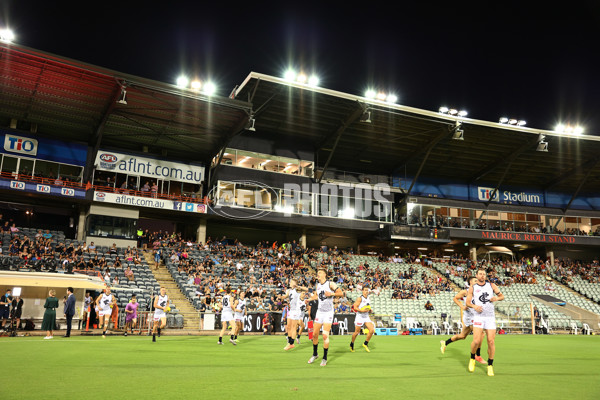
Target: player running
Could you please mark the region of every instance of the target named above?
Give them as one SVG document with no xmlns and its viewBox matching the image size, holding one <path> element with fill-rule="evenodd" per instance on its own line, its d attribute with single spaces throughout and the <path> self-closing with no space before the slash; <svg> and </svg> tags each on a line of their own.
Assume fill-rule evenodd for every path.
<svg viewBox="0 0 600 400">
<path fill-rule="evenodd" d="M 473 341 L 471 344 L 471 357 L 468 368 L 469 372 L 474 372 L 475 366 L 475 353 L 477 348 L 481 346 L 483 338 L 484 330 L 487 336 L 488 352 L 487 372 L 488 376 L 494 376 L 493 363 L 495 352 L 495 344 L 496 324 L 495 317 L 494 302 L 504 300 L 504 296 L 495 284 L 490 282 L 486 281 L 486 272 L 484 268 L 479 268 L 476 275 L 477 280 L 468 290 L 466 305 L 474 310 L 473 317 Z"/>
<path fill-rule="evenodd" d="M 444 341 L 440 341 L 440 350 L 443 355 L 447 346 L 451 343 L 460 340 L 464 340 L 472 331 L 473 310 L 466 306 L 466 301 L 468 289 L 476 282 L 477 278 L 473 277 L 469 277 L 466 284 L 466 288 L 457 293 L 453 300 L 461 309 L 463 313 L 462 318 L 463 326 L 461 332 Z M 477 350 L 475 360 L 481 363 L 486 364 L 485 360 L 480 355 L 480 346 Z"/>
<path fill-rule="evenodd" d="M 153 319 L 153 337 L 152 341 L 156 343 L 156 334 L 159 338 L 162 330 L 166 325 L 167 318 L 166 313 L 170 311 L 169 300 L 165 287 L 161 287 L 159 295 L 155 297 L 154 304 L 155 311 Z"/>
<path fill-rule="evenodd" d="M 325 268 L 320 268 L 317 273 L 317 277 L 318 281 L 316 286 L 316 290 L 308 301 L 313 300 L 318 300 L 318 306 L 316 316 L 313 327 L 313 355 L 307 363 L 312 364 L 318 357 L 319 331 L 323 328 L 322 337 L 323 335 L 323 346 L 324 354 L 320 366 L 326 366 L 327 362 L 327 357 L 329 346 L 329 335 L 333 321 L 334 313 L 333 297 L 343 297 L 343 292 L 336 284 L 327 280 L 327 272 Z"/>
<path fill-rule="evenodd" d="M 300 298 L 301 302 L 300 307 L 300 317 L 298 321 L 297 337 L 296 338 L 298 346 L 300 343 L 300 338 L 303 332 L 304 328 L 304 320 L 306 316 L 307 312 L 307 306 L 304 300 L 305 295 L 306 294 L 302 293 Z"/>
<path fill-rule="evenodd" d="M 361 296 L 357 299 L 353 305 L 353 309 L 356 310 L 355 326 L 355 330 L 352 336 L 350 347 L 351 352 L 355 351 L 354 347 L 355 339 L 360 333 L 361 327 L 366 327 L 368 331 L 366 340 L 363 344 L 363 346 L 368 353 L 370 350 L 368 344 L 374 333 L 374 325 L 369 316 L 372 311 L 370 303 L 369 292 L 369 286 L 365 285 L 362 290 Z"/>
<path fill-rule="evenodd" d="M 110 287 L 107 287 L 104 291 L 96 300 L 96 304 L 98 308 L 99 312 L 99 325 L 103 330 L 102 337 L 105 338 L 108 327 L 110 322 L 113 309 L 117 302 L 116 298 L 112 295 Z"/>
<path fill-rule="evenodd" d="M 306 292 L 308 288 L 298 286 L 297 282 L 293 277 L 289 282 L 290 287 L 286 292 L 286 297 L 288 301 L 287 326 L 286 324 L 288 343 L 283 349 L 287 351 L 295 347 L 294 343 L 297 337 L 297 330 L 302 313 L 301 308 L 302 303 L 301 298 L 302 292 Z"/>
<path fill-rule="evenodd" d="M 247 304 L 247 300 L 245 297 L 245 291 L 241 290 L 239 296 L 239 298 L 235 300 L 233 308 L 235 312 L 234 314 L 235 324 L 232 329 L 234 334 L 233 340 L 237 343 L 238 341 L 238 336 L 239 332 L 243 331 L 243 324 L 244 318 L 247 312 L 246 308 Z"/>
<path fill-rule="evenodd" d="M 230 288 L 228 287 L 226 290 L 226 294 L 222 296 L 221 306 L 222 304 L 221 312 L 221 316 L 222 330 L 221 328 L 218 344 L 223 345 L 222 338 L 229 324 L 231 324 L 230 337 L 230 341 L 233 345 L 237 344 L 234 339 L 235 323 L 233 313 L 233 308 L 232 308 L 234 300 L 235 300 Z"/>
</svg>

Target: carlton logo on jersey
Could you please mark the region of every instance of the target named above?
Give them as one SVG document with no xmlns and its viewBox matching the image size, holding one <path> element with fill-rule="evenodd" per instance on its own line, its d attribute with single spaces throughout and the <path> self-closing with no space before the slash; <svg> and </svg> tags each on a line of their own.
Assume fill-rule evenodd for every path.
<svg viewBox="0 0 600 400">
<path fill-rule="evenodd" d="M 485 304 L 490 302 L 489 295 L 489 293 L 485 292 L 484 292 L 478 298 L 481 303 Z"/>
</svg>

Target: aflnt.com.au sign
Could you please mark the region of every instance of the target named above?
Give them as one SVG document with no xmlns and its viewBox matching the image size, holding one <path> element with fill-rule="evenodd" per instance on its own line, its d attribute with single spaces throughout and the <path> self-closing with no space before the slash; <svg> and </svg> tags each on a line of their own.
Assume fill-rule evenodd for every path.
<svg viewBox="0 0 600 400">
<path fill-rule="evenodd" d="M 155 159 L 120 153 L 109 151 L 100 150 L 97 155 L 95 162 L 95 166 L 97 170 L 106 171 L 112 171 L 130 175 L 141 176 L 156 179 L 173 180 L 197 184 L 201 184 L 204 178 L 204 167 L 202 166 Z"/>
</svg>

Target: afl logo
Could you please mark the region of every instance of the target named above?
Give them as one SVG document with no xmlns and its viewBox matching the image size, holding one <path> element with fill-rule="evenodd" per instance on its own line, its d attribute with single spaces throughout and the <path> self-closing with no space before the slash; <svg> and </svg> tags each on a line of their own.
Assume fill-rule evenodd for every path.
<svg viewBox="0 0 600 400">
<path fill-rule="evenodd" d="M 111 169 L 109 170 L 115 169 L 118 159 L 116 155 L 109 153 L 103 153 L 99 155 L 100 165 L 100 167 L 104 169 Z"/>
</svg>

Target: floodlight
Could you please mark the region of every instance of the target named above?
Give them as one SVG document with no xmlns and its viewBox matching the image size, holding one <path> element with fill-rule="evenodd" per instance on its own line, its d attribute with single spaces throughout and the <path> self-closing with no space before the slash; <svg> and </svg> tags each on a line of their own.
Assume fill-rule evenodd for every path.
<svg viewBox="0 0 600 400">
<path fill-rule="evenodd" d="M 396 103 L 398 99 L 396 95 L 391 94 L 389 95 L 388 95 L 386 100 L 387 100 L 388 103 Z"/>
<path fill-rule="evenodd" d="M 577 126 L 573 129 L 573 133 L 577 135 L 579 135 L 583 134 L 584 130 L 583 127 L 579 126 Z"/>
<path fill-rule="evenodd" d="M 454 109 L 451 109 L 447 112 L 451 115 L 456 115 L 458 114 L 458 110 Z"/>
<path fill-rule="evenodd" d="M 517 126 L 524 126 L 526 125 L 526 121 L 522 120 L 520 120 L 517 122 Z"/>
<path fill-rule="evenodd" d="M 461 129 L 456 129 L 452 137 L 453 140 L 464 140 L 464 131 Z"/>
<path fill-rule="evenodd" d="M 211 82 L 207 82 L 204 86 L 204 88 L 203 92 L 207 95 L 211 96 L 211 95 L 215 94 L 216 90 L 216 88 L 215 84 Z"/>
<path fill-rule="evenodd" d="M 191 82 L 191 89 L 195 91 L 199 91 L 200 90 L 202 85 L 200 81 L 196 80 L 195 80 Z"/>
<path fill-rule="evenodd" d="M 440 107 L 439 110 L 440 113 L 444 113 L 444 114 L 449 112 L 449 111 L 448 107 Z"/>
<path fill-rule="evenodd" d="M 458 115 L 459 117 L 463 117 L 467 115 L 468 113 L 466 111 L 462 110 L 460 111 L 458 111 Z"/>
<path fill-rule="evenodd" d="M 378 93 L 376 97 L 378 99 L 376 100 L 385 101 L 387 97 L 387 95 L 385 93 L 379 92 L 381 93 Z"/>
<path fill-rule="evenodd" d="M 297 78 L 296 79 L 298 83 L 302 83 L 303 84 L 307 82 L 307 76 L 305 74 L 301 73 L 297 76 Z"/>
<path fill-rule="evenodd" d="M 365 110 L 367 111 L 364 111 L 360 119 L 360 122 L 371 123 L 371 114 L 370 110 Z"/>
<path fill-rule="evenodd" d="M 12 30 L 8 29 L 0 29 L 0 41 L 6 42 L 9 43 L 13 42 L 15 36 Z"/>
<path fill-rule="evenodd" d="M 313 75 L 308 79 L 308 85 L 313 86 L 318 86 L 319 82 L 319 78 L 317 76 Z"/>
<path fill-rule="evenodd" d="M 181 75 L 183 76 L 179 76 L 176 81 L 176 86 L 180 88 L 185 88 L 187 87 L 189 83 L 189 79 L 185 76 Z"/>
<path fill-rule="evenodd" d="M 499 123 L 504 124 L 508 123 L 509 119 L 506 117 L 502 117 L 499 119 Z"/>
<path fill-rule="evenodd" d="M 366 98 L 373 99 L 376 97 L 376 92 L 374 90 L 370 89 L 366 91 L 365 96 Z"/>
<path fill-rule="evenodd" d="M 540 141 L 537 146 L 536 151 L 543 152 L 548 152 L 548 142 L 544 141 Z"/>
<path fill-rule="evenodd" d="M 290 69 L 286 71 L 284 75 L 284 79 L 288 81 L 294 81 L 296 78 L 296 73 L 294 70 Z"/>
</svg>

